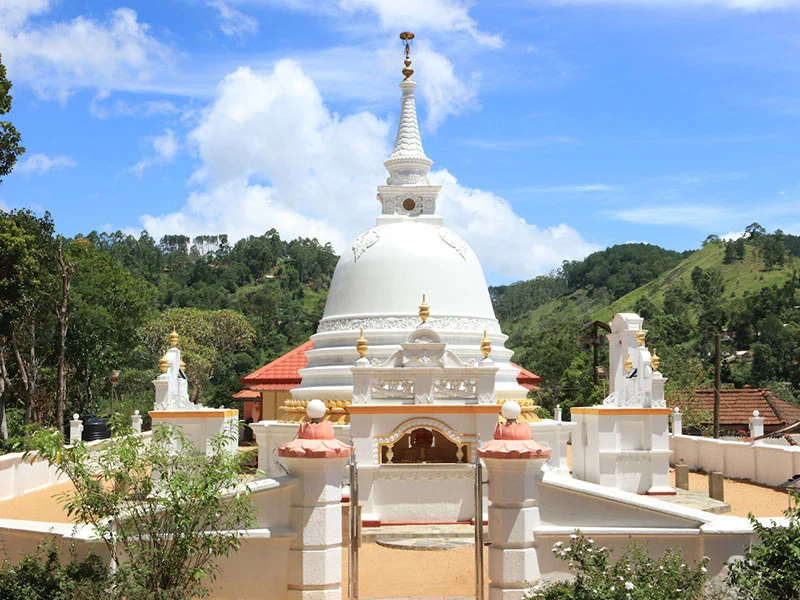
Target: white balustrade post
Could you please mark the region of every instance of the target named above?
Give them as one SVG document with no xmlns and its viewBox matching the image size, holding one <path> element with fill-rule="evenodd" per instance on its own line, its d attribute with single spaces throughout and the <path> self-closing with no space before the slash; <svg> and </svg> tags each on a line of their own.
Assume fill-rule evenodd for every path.
<svg viewBox="0 0 800 600">
<path fill-rule="evenodd" d="M 135 434 L 140 434 L 142 430 L 142 417 L 138 409 L 134 411 L 134 412 L 131 418 L 132 420 L 132 429 Z"/>
<path fill-rule="evenodd" d="M 672 432 L 673 436 L 679 436 L 683 435 L 682 428 L 682 413 L 680 412 L 680 408 L 676 406 L 673 411 L 672 416 Z"/>
<path fill-rule="evenodd" d="M 562 422 L 562 408 L 558 405 L 557 405 L 554 410 L 554 420 L 558 422 Z"/>
<path fill-rule="evenodd" d="M 510 421 L 496 425 L 494 439 L 478 450 L 478 454 L 485 462 L 489 471 L 489 535 L 492 542 L 489 551 L 489 600 L 522 600 L 528 587 L 539 583 L 541 576 L 534 536 L 534 532 L 540 524 L 538 501 L 538 483 L 542 476 L 542 467 L 550 456 L 550 449 L 542 446 L 531 439 L 530 426 L 525 423 L 516 423 L 511 411 L 514 405 L 519 409 L 514 401 L 503 404 L 503 415 Z"/>
<path fill-rule="evenodd" d="M 325 415 L 325 406 L 321 401 L 311 400 L 306 411 L 313 421 L 302 423 L 297 438 L 290 443 L 279 446 L 278 453 L 292 475 L 298 478 L 299 482 L 293 491 L 290 510 L 290 523 L 297 535 L 290 548 L 288 574 L 288 600 L 342 600 L 342 527 L 341 488 L 342 474 L 353 448 L 334 439 L 333 426 L 329 421 L 317 422 Z"/>
<path fill-rule="evenodd" d="M 83 426 L 82 421 L 78 413 L 75 413 L 70 421 L 70 427 L 69 444 L 75 444 L 81 440 L 82 436 Z"/>
<path fill-rule="evenodd" d="M 756 438 L 764 435 L 764 417 L 761 417 L 758 410 L 754 410 L 753 415 L 750 420 L 750 438 Z M 760 440 L 755 443 L 763 443 L 763 440 Z"/>
</svg>

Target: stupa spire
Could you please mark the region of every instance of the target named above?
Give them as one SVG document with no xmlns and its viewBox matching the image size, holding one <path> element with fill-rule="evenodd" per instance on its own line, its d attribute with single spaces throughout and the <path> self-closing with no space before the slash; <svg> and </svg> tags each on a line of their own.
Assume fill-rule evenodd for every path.
<svg viewBox="0 0 800 600">
<path fill-rule="evenodd" d="M 425 155 L 420 134 L 416 110 L 414 91 L 417 85 L 412 78 L 414 71 L 411 67 L 410 48 L 410 43 L 414 36 L 413 32 L 402 32 L 400 37 L 405 47 L 405 56 L 404 67 L 402 71 L 405 78 L 400 84 L 402 92 L 401 110 L 396 139 L 393 152 L 384 164 L 390 174 L 386 184 L 393 185 L 427 185 L 427 174 L 433 162 Z"/>
</svg>

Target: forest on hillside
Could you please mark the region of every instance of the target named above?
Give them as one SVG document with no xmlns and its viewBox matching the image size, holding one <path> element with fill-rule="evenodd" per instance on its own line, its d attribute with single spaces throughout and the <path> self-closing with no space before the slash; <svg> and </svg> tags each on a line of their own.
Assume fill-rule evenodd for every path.
<svg viewBox="0 0 800 600">
<path fill-rule="evenodd" d="M 670 380 L 667 385 L 668 398 L 676 402 L 683 390 L 709 388 L 713 382 L 714 335 L 720 333 L 722 341 L 722 382 L 729 387 L 757 386 L 768 387 L 787 400 L 800 403 L 800 239 L 777 230 L 773 234 L 753 222 L 739 239 L 726 241 L 709 235 L 700 251 L 677 253 L 646 244 L 617 245 L 596 253 L 581 261 L 566 262 L 554 273 L 506 286 L 491 287 L 490 292 L 503 329 L 510 336 L 507 345 L 516 351 L 514 361 L 544 377 L 544 384 L 536 396 L 544 408 L 580 406 L 600 402 L 606 392 L 602 381 L 594 382 L 593 371 L 592 332 L 586 325 L 596 319 L 608 322 L 616 312 L 632 311 L 642 315 L 648 333 L 647 344 L 661 355 L 661 370 Z M 601 345 L 600 365 L 607 364 L 607 347 Z"/>
<path fill-rule="evenodd" d="M 58 235 L 52 217 L 21 209 L 0 213 L 0 439 L 15 438 L 26 423 L 62 424 L 73 412 L 107 414 L 113 410 L 128 415 L 136 408 L 145 415 L 153 403 L 152 379 L 158 374 L 158 361 L 166 348 L 168 333 L 175 327 L 180 334 L 192 399 L 211 406 L 230 405 L 232 394 L 241 389 L 237 379 L 308 339 L 322 315 L 330 280 L 338 258 L 329 244 L 323 245 L 314 239 L 283 240 L 275 230 L 230 243 L 225 235 L 195 237 L 168 235 L 157 241 L 144 232 L 139 236 L 93 232 L 68 239 Z M 119 383 L 112 384 L 112 372 L 119 371 Z"/>
</svg>

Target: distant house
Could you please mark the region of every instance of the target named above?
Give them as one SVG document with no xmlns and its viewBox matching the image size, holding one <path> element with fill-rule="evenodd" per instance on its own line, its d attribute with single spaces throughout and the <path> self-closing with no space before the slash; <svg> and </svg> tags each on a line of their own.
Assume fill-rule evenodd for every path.
<svg viewBox="0 0 800 600">
<path fill-rule="evenodd" d="M 244 400 L 244 412 L 243 417 L 246 422 L 256 422 L 262 420 L 279 420 L 278 408 L 283 405 L 284 401 L 291 398 L 291 390 L 301 384 L 300 370 L 309 364 L 305 353 L 313 348 L 313 341 L 309 340 L 273 361 L 240 379 L 243 389 L 234 395 L 234 399 Z M 511 364 L 520 371 L 516 381 L 526 389 L 535 390 L 542 381 L 541 377 L 513 363 Z"/>
<path fill-rule="evenodd" d="M 768 389 L 758 388 L 747 388 L 743 389 L 724 389 L 720 391 L 720 431 L 736 433 L 745 433 L 749 431 L 749 421 L 756 409 L 765 420 L 765 433 L 769 433 L 785 426 L 800 421 L 800 408 L 779 398 Z M 714 390 L 695 390 L 693 400 L 687 400 L 688 406 L 679 406 L 683 412 L 690 410 L 700 410 L 703 414 L 702 423 L 709 426 L 713 424 Z M 694 433 L 685 429 L 685 433 Z"/>
</svg>

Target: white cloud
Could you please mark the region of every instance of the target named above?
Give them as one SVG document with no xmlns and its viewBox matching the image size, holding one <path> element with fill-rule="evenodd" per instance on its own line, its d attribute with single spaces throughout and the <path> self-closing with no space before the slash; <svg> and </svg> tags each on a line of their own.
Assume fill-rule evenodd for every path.
<svg viewBox="0 0 800 600">
<path fill-rule="evenodd" d="M 740 10 L 748 12 L 753 12 L 780 9 L 800 8 L 800 0 L 546 0 L 549 4 L 572 5 L 611 5 L 643 7 L 688 8 L 715 7 Z"/>
<path fill-rule="evenodd" d="M 469 8 L 472 2 L 460 0 L 338 0 L 334 3 L 317 0 L 262 0 L 267 3 L 274 4 L 296 10 L 310 11 L 347 19 L 352 27 L 352 16 L 359 13 L 370 13 L 378 17 L 379 23 L 384 30 L 399 31 L 403 29 L 465 34 L 480 44 L 488 47 L 497 48 L 504 44 L 501 35 L 487 33 L 479 29 L 477 23 L 469 14 Z"/>
<path fill-rule="evenodd" d="M 28 156 L 19 162 L 15 169 L 18 173 L 25 174 L 36 174 L 41 175 L 54 168 L 71 168 L 78 165 L 75 161 L 65 156 L 58 156 L 50 157 L 41 153 L 36 153 Z"/>
<path fill-rule="evenodd" d="M 225 35 L 239 37 L 249 34 L 255 34 L 258 30 L 258 21 L 254 18 L 244 14 L 231 6 L 226 2 L 222 0 L 214 0 L 207 4 L 218 11 L 220 20 L 219 25 L 220 29 Z"/>
<path fill-rule="evenodd" d="M 559 135 L 560 136 L 545 136 L 534 138 L 495 140 L 474 138 L 464 141 L 467 145 L 481 149 L 503 151 L 510 151 L 527 148 L 534 147 L 558 144 L 574 144 L 579 143 L 571 137 Z"/>
<path fill-rule="evenodd" d="M 343 251 L 357 234 L 372 226 L 379 207 L 375 200 L 375 186 L 387 177 L 381 162 L 390 153 L 391 124 L 366 111 L 341 117 L 328 111 L 314 82 L 292 61 L 280 61 L 272 72 L 263 76 L 243 67 L 226 77 L 219 87 L 217 99 L 210 105 L 189 137 L 202 161 L 192 180 L 201 186 L 176 213 L 143 216 L 140 223 L 156 238 L 168 233 L 201 234 L 227 232 L 232 239 L 262 234 L 273 226 L 286 238 L 315 236 Z M 596 249 L 567 225 L 540 229 L 516 215 L 508 202 L 492 193 L 460 185 L 449 171 L 441 170 L 431 174 L 434 180 L 444 184 L 440 206 L 449 226 L 464 236 L 480 255 L 489 273 L 508 279 L 537 275 L 559 265 L 563 259 L 580 258 Z"/>
<path fill-rule="evenodd" d="M 729 217 L 728 221 L 739 216 L 720 206 L 686 205 L 673 205 L 671 206 L 659 206 L 624 209 L 612 212 L 610 216 L 618 220 L 633 223 L 655 225 L 697 225 L 704 226 L 719 223 L 722 215 Z"/>
<path fill-rule="evenodd" d="M 111 95 L 110 90 L 100 90 L 89 104 L 89 111 L 92 116 L 101 119 L 106 119 L 116 117 L 141 117 L 148 118 L 156 116 L 170 115 L 182 112 L 173 102 L 166 100 L 157 100 L 137 102 L 130 102 L 119 99 L 107 102 Z"/>
<path fill-rule="evenodd" d="M 143 176 L 145 170 L 150 167 L 159 164 L 164 164 L 172 162 L 177 153 L 178 147 L 178 143 L 172 129 L 167 128 L 162 135 L 154 136 L 147 138 L 156 154 L 145 158 L 127 169 L 139 177 Z"/>
<path fill-rule="evenodd" d="M 0 46 L 3 50 L 3 58 L 15 83 L 24 83 L 32 87 L 39 97 L 66 100 L 72 91 L 81 87 L 101 87 L 107 89 L 137 89 L 170 66 L 174 58 L 172 50 L 152 36 L 148 25 L 138 21 L 136 12 L 127 8 L 116 9 L 103 21 L 80 16 L 70 21 L 53 22 L 40 25 L 31 23 L 30 17 L 47 11 L 52 5 L 42 0 L 13 0 L 9 3 L 0 3 Z"/>
<path fill-rule="evenodd" d="M 728 241 L 734 241 L 743 237 L 744 237 L 745 233 L 744 231 L 733 231 L 719 236 L 721 240 Z"/>
<path fill-rule="evenodd" d="M 514 189 L 516 192 L 535 193 L 559 193 L 574 194 L 583 193 L 606 192 L 616 191 L 618 187 L 605 184 L 597 183 L 593 184 L 573 184 L 550 186 L 528 186 Z"/>
</svg>

